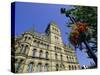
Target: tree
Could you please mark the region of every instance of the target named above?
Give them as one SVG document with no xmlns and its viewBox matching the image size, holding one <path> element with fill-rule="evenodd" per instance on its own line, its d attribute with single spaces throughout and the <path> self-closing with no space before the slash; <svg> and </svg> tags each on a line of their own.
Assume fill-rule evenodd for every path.
<svg viewBox="0 0 100 75">
<path fill-rule="evenodd" d="M 73 24 L 73 27 L 71 24 L 72 29 L 71 27 L 72 30 L 69 37 L 70 41 L 75 47 L 78 46 L 76 47 L 82 46 L 82 42 L 83 43 L 85 44 L 87 49 L 87 53 L 89 57 L 90 58 L 94 58 L 92 59 L 96 62 L 95 63 L 97 67 L 97 59 L 95 55 L 95 54 L 97 51 L 97 7 L 82 6 L 75 6 L 71 9 L 66 11 L 65 8 L 61 8 L 61 13 L 65 14 L 67 18 L 68 17 L 69 17 Z M 80 47 L 81 49 L 83 48 L 81 47 Z M 91 44 L 92 46 L 89 45 Z"/>
<path fill-rule="evenodd" d="M 66 11 L 75 16 L 76 21 L 80 21 L 86 23 L 87 23 L 88 27 L 88 31 L 87 29 L 88 33 L 85 34 L 89 36 L 87 37 L 88 41 L 87 39 L 88 43 L 91 43 L 95 45 L 97 44 L 97 7 L 83 6 L 74 6 L 74 8 L 70 10 Z M 92 49 L 96 52 L 97 51 L 96 47 L 97 49 L 96 45 L 95 48 L 93 47 L 95 49 Z M 90 38 L 91 38 L 91 39 L 90 40 Z M 94 42 L 93 43 L 93 41 L 94 41 Z"/>
</svg>

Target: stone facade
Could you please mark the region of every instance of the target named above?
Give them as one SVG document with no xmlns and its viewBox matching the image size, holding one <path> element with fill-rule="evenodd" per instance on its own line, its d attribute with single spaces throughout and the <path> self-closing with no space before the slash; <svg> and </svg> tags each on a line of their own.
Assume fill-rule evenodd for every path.
<svg viewBox="0 0 100 75">
<path fill-rule="evenodd" d="M 25 32 L 21 35 L 15 38 L 15 45 L 16 46 L 12 47 L 12 62 L 13 62 L 12 64 L 14 68 L 16 73 L 33 72 L 37 72 L 52 71 L 56 71 L 69 70 L 73 70 L 80 69 L 80 66 L 78 62 L 76 57 L 75 52 L 72 48 L 64 44 L 63 43 L 62 41 L 60 29 L 58 27 L 54 22 L 51 22 L 48 26 L 46 30 L 45 29 L 45 33 L 29 32 Z"/>
</svg>

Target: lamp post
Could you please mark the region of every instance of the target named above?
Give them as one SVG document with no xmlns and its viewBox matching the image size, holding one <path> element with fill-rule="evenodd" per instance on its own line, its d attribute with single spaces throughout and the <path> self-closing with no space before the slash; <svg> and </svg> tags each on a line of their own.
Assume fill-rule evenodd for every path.
<svg viewBox="0 0 100 75">
<path fill-rule="evenodd" d="M 84 43 L 85 47 L 86 45 L 87 50 L 88 51 L 86 51 L 90 59 L 91 57 L 95 63 L 95 67 L 97 67 L 97 57 L 94 53 L 92 49 L 89 45 L 86 39 L 86 35 L 85 32 L 78 31 L 79 33 L 79 38 L 78 36 L 79 39 L 78 40 L 76 39 L 79 43 L 79 44 Z M 78 26 L 76 19 L 72 16 L 71 17 L 71 13 L 67 11 L 66 10 L 65 8 L 61 8 L 61 14 L 65 14 L 66 17 L 69 17 L 73 24 L 77 25 L 78 29 L 79 28 L 79 24 Z"/>
</svg>

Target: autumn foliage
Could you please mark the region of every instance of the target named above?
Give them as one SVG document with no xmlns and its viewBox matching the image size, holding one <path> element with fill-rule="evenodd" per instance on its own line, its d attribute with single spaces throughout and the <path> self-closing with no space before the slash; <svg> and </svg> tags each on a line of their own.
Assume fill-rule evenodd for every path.
<svg viewBox="0 0 100 75">
<path fill-rule="evenodd" d="M 85 31 L 89 28 L 88 27 L 86 23 L 82 23 L 79 21 L 80 22 L 75 22 L 77 23 L 73 25 L 71 30 L 72 30 L 70 34 L 70 41 L 73 45 L 77 45 L 79 43 L 78 40 L 80 37 L 81 33 L 87 32 Z"/>
</svg>

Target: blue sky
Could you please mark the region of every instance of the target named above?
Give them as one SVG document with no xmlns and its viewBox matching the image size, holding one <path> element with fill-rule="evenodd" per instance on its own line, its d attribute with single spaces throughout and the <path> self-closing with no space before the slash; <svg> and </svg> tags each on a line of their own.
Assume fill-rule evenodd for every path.
<svg viewBox="0 0 100 75">
<path fill-rule="evenodd" d="M 33 30 L 32 29 L 38 32 L 44 33 L 45 30 L 48 25 L 48 23 L 52 22 L 52 21 L 56 22 L 56 23 L 58 26 L 60 28 L 63 41 L 63 42 L 68 44 L 69 43 L 68 39 L 68 35 L 64 34 L 67 32 L 67 33 L 70 32 L 70 28 L 68 28 L 65 26 L 66 24 L 69 20 L 69 18 L 66 18 L 64 14 L 63 16 L 60 12 L 60 8 L 64 7 L 64 8 L 68 9 L 67 10 L 72 8 L 74 6 L 68 5 L 61 5 L 47 4 L 31 3 L 20 2 L 16 2 L 15 11 L 16 11 L 15 14 L 15 35 L 17 35 L 17 36 L 26 31 L 31 30 L 29 29 Z M 90 64 L 90 60 L 86 58 L 85 54 L 79 50 L 76 51 L 76 52 L 78 60 L 79 60 L 80 65 L 88 65 Z"/>
</svg>

